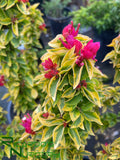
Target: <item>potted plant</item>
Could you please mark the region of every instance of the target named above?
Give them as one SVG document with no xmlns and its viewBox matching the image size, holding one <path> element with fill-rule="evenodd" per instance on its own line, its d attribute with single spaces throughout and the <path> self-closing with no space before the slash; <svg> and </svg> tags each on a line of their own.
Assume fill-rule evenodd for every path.
<svg viewBox="0 0 120 160">
<path fill-rule="evenodd" d="M 81 23 L 81 26 L 86 27 L 92 26 L 94 32 L 94 36 L 95 34 L 94 40 L 98 41 L 98 39 L 101 43 L 101 47 L 98 53 L 97 59 L 101 61 L 104 58 L 105 54 L 109 52 L 110 50 L 110 48 L 106 47 L 112 40 L 114 38 L 117 36 L 117 32 L 119 32 L 120 30 L 120 1 L 107 0 L 103 0 L 95 1 L 91 0 L 88 5 L 87 7 L 81 7 L 80 10 L 78 10 L 71 13 L 74 15 L 74 21 L 77 25 L 77 23 Z M 98 54 L 101 53 L 103 54 Z"/>
<path fill-rule="evenodd" d="M 0 20 L 0 64 L 1 68 L 0 73 L 0 86 L 4 85 L 8 89 L 8 93 L 7 93 L 2 97 L 2 101 L 3 100 L 9 97 L 10 102 L 7 108 L 9 118 L 8 119 L 9 123 L 12 120 L 11 113 L 13 113 L 13 109 L 14 108 L 15 113 L 16 111 L 18 116 L 21 112 L 24 113 L 28 110 L 30 110 L 37 106 L 37 102 L 36 101 L 40 88 L 34 85 L 34 83 L 33 79 L 36 75 L 38 71 L 37 54 L 39 48 L 41 48 L 41 44 L 39 43 L 39 39 L 42 32 L 45 31 L 45 26 L 44 21 L 42 17 L 42 13 L 37 8 L 38 4 L 32 5 L 27 1 L 29 0 L 23 1 L 24 0 L 18 1 L 14 0 L 11 6 L 8 1 L 3 4 L 4 3 L 0 2 L 1 13 Z M 26 101 L 26 96 L 30 99 Z M 13 102 L 14 106 L 15 107 L 11 107 Z"/>
<path fill-rule="evenodd" d="M 53 0 L 49 1 L 45 1 L 42 6 L 46 15 L 48 20 L 50 21 L 50 25 L 53 36 L 57 36 L 56 35 L 61 33 L 64 27 L 70 22 L 71 16 L 69 16 L 70 9 L 67 7 L 65 6 L 69 5 L 67 4 L 71 2 L 71 0 Z"/>
</svg>

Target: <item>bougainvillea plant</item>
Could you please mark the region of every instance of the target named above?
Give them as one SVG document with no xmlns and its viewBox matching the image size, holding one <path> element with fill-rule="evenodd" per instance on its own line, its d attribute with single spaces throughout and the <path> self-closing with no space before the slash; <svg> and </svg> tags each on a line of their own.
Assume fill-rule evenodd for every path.
<svg viewBox="0 0 120 160">
<path fill-rule="evenodd" d="M 35 146 L 34 151 L 36 153 L 43 153 L 52 160 L 55 159 L 60 159 L 64 160 L 71 159 L 71 160 L 82 159 L 84 155 L 90 156 L 92 154 L 84 149 L 87 143 L 87 139 L 89 135 L 95 135 L 92 129 L 93 124 L 103 125 L 100 119 L 100 114 L 99 109 L 103 104 L 102 100 L 104 96 L 103 92 L 105 88 L 101 81 L 102 77 L 106 77 L 95 65 L 96 60 L 95 57 L 100 46 L 100 42 L 93 42 L 93 40 L 87 36 L 82 35 L 78 34 L 79 24 L 77 30 L 73 27 L 73 21 L 69 25 L 64 28 L 62 34 L 56 36 L 53 40 L 49 42 L 49 46 L 53 49 L 48 49 L 46 53 L 42 56 L 42 62 L 40 66 L 41 73 L 36 76 L 34 80 L 36 84 L 42 86 L 43 90 L 46 94 L 45 100 L 42 105 L 39 105 L 33 113 L 32 118 L 31 130 L 35 132 L 35 134 L 25 132 L 21 138 L 24 142 L 26 136 L 27 137 L 31 135 L 31 141 L 39 141 L 41 145 L 41 143 L 47 144 L 43 146 L 39 145 Z M 34 158 L 40 158 L 38 155 Z M 31 158 L 29 154 L 27 158 Z M 50 151 L 52 154 L 48 154 Z"/>
<path fill-rule="evenodd" d="M 4 95 L 3 99 L 10 97 L 9 99 L 11 100 L 14 105 L 14 110 L 17 111 L 17 115 L 21 112 L 25 113 L 26 111 L 34 108 L 37 104 L 35 100 L 37 97 L 40 90 L 39 86 L 35 85 L 33 80 L 34 78 L 38 72 L 38 63 L 37 56 L 36 54 L 39 48 L 41 48 L 41 43 L 40 45 L 39 40 L 41 33 L 46 31 L 44 21 L 42 17 L 42 13 L 37 8 L 39 4 L 35 4 L 31 6 L 28 0 L 11 0 L 7 1 L 7 0 L 2 1 L 4 0 L 0 1 L 0 64 L 2 68 L 0 72 L 1 76 L 0 77 L 0 86 L 1 86 L 5 85 L 8 89 L 8 93 Z"/>
<path fill-rule="evenodd" d="M 120 73 L 119 69 L 120 59 L 119 55 L 120 53 L 120 35 L 117 35 L 119 36 L 113 39 L 111 44 L 107 45 L 114 48 L 111 52 L 106 55 L 103 61 L 105 61 L 109 59 L 112 61 L 113 65 L 113 66 L 115 69 L 115 74 L 113 83 L 117 83 L 116 82 L 120 83 L 120 76 L 119 78 Z M 106 145 L 102 145 L 103 149 L 103 150 L 97 153 L 97 158 L 98 160 L 102 159 L 111 160 L 111 159 L 118 160 L 120 159 L 120 137 L 116 139 L 115 139 L 113 143 L 111 144 Z"/>
</svg>

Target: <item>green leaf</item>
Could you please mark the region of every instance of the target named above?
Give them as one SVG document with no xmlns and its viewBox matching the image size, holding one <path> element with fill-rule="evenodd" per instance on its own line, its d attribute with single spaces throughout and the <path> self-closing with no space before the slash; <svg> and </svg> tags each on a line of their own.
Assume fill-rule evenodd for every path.
<svg viewBox="0 0 120 160">
<path fill-rule="evenodd" d="M 61 125 L 59 126 L 58 126 L 54 129 L 53 134 L 54 150 L 55 149 L 56 149 L 61 141 L 62 137 L 64 133 L 64 127 L 65 126 Z"/>
<path fill-rule="evenodd" d="M 11 86 L 14 88 L 10 90 L 10 94 L 13 96 L 14 100 L 16 99 L 19 93 L 20 88 L 18 87 Z"/>
<path fill-rule="evenodd" d="M 0 19 L 2 19 L 3 21 L 4 18 L 8 18 L 5 12 L 1 7 L 0 9 Z M 0 21 L 1 21 L 2 20 L 0 20 Z"/>
<path fill-rule="evenodd" d="M 89 134 L 94 136 L 94 134 L 92 130 L 92 123 L 86 120 L 84 121 L 84 125 L 88 133 Z"/>
<path fill-rule="evenodd" d="M 69 112 L 70 116 L 72 121 L 75 121 L 80 115 L 80 111 L 76 109 L 72 110 L 74 111 Z"/>
<path fill-rule="evenodd" d="M 75 128 L 68 128 L 68 133 L 70 137 L 74 142 L 77 149 L 78 151 L 81 145 L 81 142 L 78 130 Z"/>
<path fill-rule="evenodd" d="M 62 95 L 62 97 L 67 98 L 72 98 L 74 95 L 76 91 L 75 89 L 74 91 L 72 87 L 71 87 L 66 90 L 65 91 Z"/>
<path fill-rule="evenodd" d="M 27 110 L 27 106 L 23 105 L 25 106 L 22 106 L 21 111 L 22 109 L 22 113 L 24 113 L 24 115 Z"/>
<path fill-rule="evenodd" d="M 57 124 L 57 126 L 63 124 L 64 122 L 64 120 L 63 119 L 59 119 L 53 120 L 55 119 L 50 120 L 52 119 L 47 119 L 40 117 L 38 117 L 39 120 L 42 125 L 50 127 L 52 126 L 56 126 Z"/>
<path fill-rule="evenodd" d="M 109 59 L 113 58 L 115 54 L 115 51 L 113 49 L 112 51 L 108 53 L 105 57 L 102 62 L 104 62 Z"/>
<path fill-rule="evenodd" d="M 61 149 L 60 152 L 60 156 L 61 160 L 68 160 L 67 153 L 66 149 Z"/>
<path fill-rule="evenodd" d="M 96 112 L 84 112 L 83 114 L 86 120 L 98 123 L 98 124 L 103 125 L 101 121 L 99 116 L 98 116 Z"/>
<path fill-rule="evenodd" d="M 71 128 L 78 128 L 78 127 L 84 130 L 83 121 L 84 121 L 84 117 L 80 114 L 80 116 L 72 123 Z"/>
<path fill-rule="evenodd" d="M 90 80 L 93 76 L 93 70 L 94 64 L 93 60 L 89 59 L 90 60 L 86 60 L 84 61 L 86 69 L 88 73 Z"/>
<path fill-rule="evenodd" d="M 0 19 L 0 24 L 4 25 L 8 25 L 12 23 L 10 18 L 3 18 L 5 19 Z"/>
<path fill-rule="evenodd" d="M 20 44 L 20 38 L 18 37 L 14 37 L 11 42 L 12 45 L 16 48 L 18 48 Z"/>
<path fill-rule="evenodd" d="M 62 98 L 58 101 L 57 105 L 61 114 L 63 114 L 63 110 L 65 103 L 64 98 Z"/>
<path fill-rule="evenodd" d="M 13 32 L 17 37 L 19 35 L 18 30 L 18 23 L 12 23 L 12 28 Z"/>
<path fill-rule="evenodd" d="M 75 58 L 71 58 L 70 60 L 65 61 L 61 68 L 60 69 L 60 74 L 66 73 L 68 71 L 72 68 L 75 62 L 76 58 L 75 56 Z"/>
<path fill-rule="evenodd" d="M 79 154 L 75 154 L 74 153 L 73 160 L 80 160 L 81 159 Z"/>
<path fill-rule="evenodd" d="M 76 105 L 82 100 L 82 96 L 83 95 L 79 94 L 75 96 L 69 100 L 64 103 L 67 105 Z"/>
<path fill-rule="evenodd" d="M 36 89 L 32 88 L 31 92 L 31 96 L 35 99 L 38 97 L 38 93 Z"/>
<path fill-rule="evenodd" d="M 0 8 L 2 8 L 7 4 L 7 0 L 1 0 L 0 3 Z"/>
<path fill-rule="evenodd" d="M 116 69 L 114 79 L 113 84 L 114 84 L 119 81 L 120 81 L 120 73 L 119 69 Z"/>
<path fill-rule="evenodd" d="M 73 76 L 69 74 L 68 75 L 69 84 L 73 87 Z"/>
<path fill-rule="evenodd" d="M 68 81 L 67 72 L 63 77 L 59 84 L 58 89 L 58 90 L 62 91 L 60 90 L 63 90 L 63 87 L 68 84 Z"/>
<path fill-rule="evenodd" d="M 7 44 L 12 40 L 13 36 L 11 29 L 9 29 L 6 35 L 5 40 L 6 45 Z"/>
<path fill-rule="evenodd" d="M 4 150 L 8 158 L 10 158 L 10 147 L 9 147 L 5 145 L 5 146 Z"/>
<path fill-rule="evenodd" d="M 48 88 L 48 92 L 51 97 L 52 97 L 53 101 L 57 100 L 56 99 L 57 89 L 59 81 L 59 78 L 53 77 L 50 81 Z"/>
<path fill-rule="evenodd" d="M 94 86 L 90 83 L 88 81 L 87 86 L 87 88 L 83 87 L 81 88 L 84 95 L 88 100 L 97 105 L 100 107 L 101 107 L 100 98 L 97 91 L 95 90 Z"/>
<path fill-rule="evenodd" d="M 110 157 L 109 155 L 109 159 L 116 160 L 118 160 L 120 158 L 119 154 L 115 153 L 113 153 Z"/>
<path fill-rule="evenodd" d="M 26 65 L 26 64 L 25 60 L 21 57 L 18 57 L 17 60 L 17 62 L 21 64 Z"/>
<path fill-rule="evenodd" d="M 65 104 L 63 108 L 63 111 L 71 111 L 76 108 L 76 105 L 69 105 Z"/>
<path fill-rule="evenodd" d="M 74 53 L 75 49 L 75 47 L 74 47 L 69 50 L 68 51 L 65 55 L 61 63 L 61 67 L 66 66 L 66 62 L 68 61 L 69 63 L 69 60 L 73 58 Z"/>
<path fill-rule="evenodd" d="M 83 66 L 81 67 L 77 66 L 79 65 L 74 64 L 73 69 L 73 89 L 75 89 L 78 85 L 80 83 L 81 73 L 82 75 Z"/>
<path fill-rule="evenodd" d="M 8 0 L 8 4 L 7 5 L 6 10 L 10 8 L 15 4 L 15 0 Z"/>
<path fill-rule="evenodd" d="M 24 14 L 28 13 L 27 12 L 25 3 L 20 2 L 22 3 L 17 4 L 17 7 L 20 12 Z"/>
<path fill-rule="evenodd" d="M 2 101 L 3 100 L 9 97 L 10 95 L 11 94 L 7 93 L 2 97 Z"/>
<path fill-rule="evenodd" d="M 91 156 L 93 154 L 91 152 L 84 150 L 80 150 L 80 152 L 79 152 L 81 156 Z"/>
<path fill-rule="evenodd" d="M 26 76 L 25 79 L 29 85 L 33 87 L 33 77 L 29 75 L 30 76 Z"/>
<path fill-rule="evenodd" d="M 53 134 L 53 129 L 56 127 L 52 126 L 54 127 L 46 127 L 43 131 L 42 135 L 41 142 L 44 142 L 51 138 Z"/>
<path fill-rule="evenodd" d="M 63 92 L 57 91 L 56 99 L 53 103 L 53 107 L 55 107 L 55 105 L 57 105 L 59 101 L 60 99 L 61 101 L 61 97 L 62 93 Z"/>
</svg>

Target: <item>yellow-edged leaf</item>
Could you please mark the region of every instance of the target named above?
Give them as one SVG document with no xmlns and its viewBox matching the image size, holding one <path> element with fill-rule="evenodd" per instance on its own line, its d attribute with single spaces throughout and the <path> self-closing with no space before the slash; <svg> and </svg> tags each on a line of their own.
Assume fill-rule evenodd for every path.
<svg viewBox="0 0 120 160">
<path fill-rule="evenodd" d="M 64 120 L 60 119 L 52 120 L 46 119 L 39 117 L 38 118 L 39 120 L 42 125 L 45 126 L 51 127 L 52 126 L 59 125 L 63 124 Z"/>
<path fill-rule="evenodd" d="M 56 127 L 53 132 L 53 139 L 54 145 L 54 149 L 56 149 L 61 141 L 62 137 L 64 133 L 64 129 L 65 129 L 63 125 L 60 125 Z"/>
<path fill-rule="evenodd" d="M 53 129 L 56 127 L 52 126 L 54 127 L 46 127 L 43 131 L 43 132 L 42 136 L 41 141 L 44 142 L 52 137 L 53 131 Z"/>
<path fill-rule="evenodd" d="M 18 30 L 18 23 L 12 23 L 12 28 L 13 32 L 17 37 L 19 35 Z"/>
<path fill-rule="evenodd" d="M 26 4 L 22 2 L 18 4 L 17 3 L 17 7 L 20 12 L 24 14 L 27 14 L 26 5 Z"/>
<path fill-rule="evenodd" d="M 6 144 L 4 150 L 8 158 L 10 158 L 10 149 L 12 149 L 8 146 Z"/>
<path fill-rule="evenodd" d="M 68 71 L 72 68 L 76 60 L 76 56 L 75 58 L 71 58 L 70 60 L 65 61 L 61 68 L 59 68 L 60 72 L 60 74 L 66 73 Z"/>
<path fill-rule="evenodd" d="M 99 106 L 100 107 L 101 107 L 100 98 L 98 94 L 98 93 L 90 83 L 87 83 L 87 88 L 83 87 L 81 88 L 84 95 L 84 97 L 85 95 L 87 99 L 93 103 Z"/>
<path fill-rule="evenodd" d="M 77 120 L 77 119 L 80 115 L 80 114 L 79 110 L 75 109 L 73 111 L 69 112 L 72 122 L 73 121 Z"/>
<path fill-rule="evenodd" d="M 15 0 L 8 0 L 8 3 L 6 7 L 6 10 L 10 8 L 14 5 L 15 5 Z"/>
<path fill-rule="evenodd" d="M 100 119 L 99 114 L 98 116 L 96 112 L 84 112 L 83 115 L 84 116 L 86 120 L 98 123 L 98 124 L 103 125 Z"/>
<path fill-rule="evenodd" d="M 38 93 L 36 89 L 32 88 L 31 92 L 31 96 L 35 99 L 38 97 Z"/>
<path fill-rule="evenodd" d="M 77 66 L 79 65 L 74 64 L 73 69 L 73 89 L 75 89 L 78 85 L 80 82 L 80 80 L 82 72 L 83 66 L 81 67 Z"/>
<path fill-rule="evenodd" d="M 2 101 L 3 100 L 9 97 L 10 95 L 11 94 L 7 93 L 2 97 Z"/>
<path fill-rule="evenodd" d="M 59 84 L 58 89 L 58 90 L 62 91 L 60 90 L 63 90 L 63 87 L 68 84 L 68 81 L 67 72 L 63 77 Z"/>
<path fill-rule="evenodd" d="M 61 63 L 61 67 L 65 65 L 63 64 L 67 62 L 65 61 L 71 60 L 69 59 L 74 57 L 72 56 L 76 54 L 74 54 L 75 48 L 74 46 L 73 48 L 72 48 L 69 50 L 68 51 L 65 55 Z"/>
<path fill-rule="evenodd" d="M 24 140 L 26 138 L 31 134 L 24 132 L 21 137 L 20 140 Z"/>
<path fill-rule="evenodd" d="M 94 136 L 94 134 L 92 130 L 92 123 L 86 120 L 84 122 L 85 127 L 87 131 L 90 135 Z"/>
<path fill-rule="evenodd" d="M 67 98 L 72 98 L 74 95 L 76 91 L 75 89 L 74 91 L 72 87 L 71 87 L 66 90 L 65 91 L 62 95 L 62 97 Z"/>
<path fill-rule="evenodd" d="M 58 34 L 53 40 L 48 43 L 49 46 L 54 48 L 58 48 L 61 47 L 61 41 L 58 39 L 60 38 L 64 40 L 65 38 L 61 35 L 63 34 Z"/>
<path fill-rule="evenodd" d="M 0 3 L 0 8 L 2 8 L 7 4 L 7 0 L 1 0 Z"/>
<path fill-rule="evenodd" d="M 84 130 L 83 121 L 84 121 L 84 117 L 81 115 L 72 123 L 71 128 L 78 128 L 78 127 Z"/>
<path fill-rule="evenodd" d="M 108 53 L 102 61 L 103 62 L 104 62 L 109 59 L 113 58 L 115 55 L 115 51 L 113 49 L 112 51 Z"/>
<path fill-rule="evenodd" d="M 81 142 L 79 134 L 77 129 L 75 128 L 69 128 L 68 131 L 68 133 L 70 137 L 74 142 L 77 149 L 78 151 L 81 145 Z"/>
<path fill-rule="evenodd" d="M 93 73 L 94 61 L 90 59 L 88 60 L 86 60 L 84 61 L 86 69 L 88 73 L 90 80 L 93 76 Z"/>
<path fill-rule="evenodd" d="M 68 160 L 67 153 L 66 149 L 61 149 L 60 152 L 60 156 L 61 160 Z"/>
<path fill-rule="evenodd" d="M 50 81 L 48 88 L 48 92 L 51 97 L 52 97 L 53 101 L 57 100 L 56 99 L 57 89 L 59 82 L 60 78 L 53 77 Z"/>
</svg>

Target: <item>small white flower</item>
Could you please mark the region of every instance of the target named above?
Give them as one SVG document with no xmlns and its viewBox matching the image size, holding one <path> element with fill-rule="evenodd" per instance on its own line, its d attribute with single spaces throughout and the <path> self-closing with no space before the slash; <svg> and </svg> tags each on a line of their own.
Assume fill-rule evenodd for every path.
<svg viewBox="0 0 120 160">
<path fill-rule="evenodd" d="M 23 117 L 22 120 L 25 121 L 26 119 L 26 117 Z"/>
</svg>

